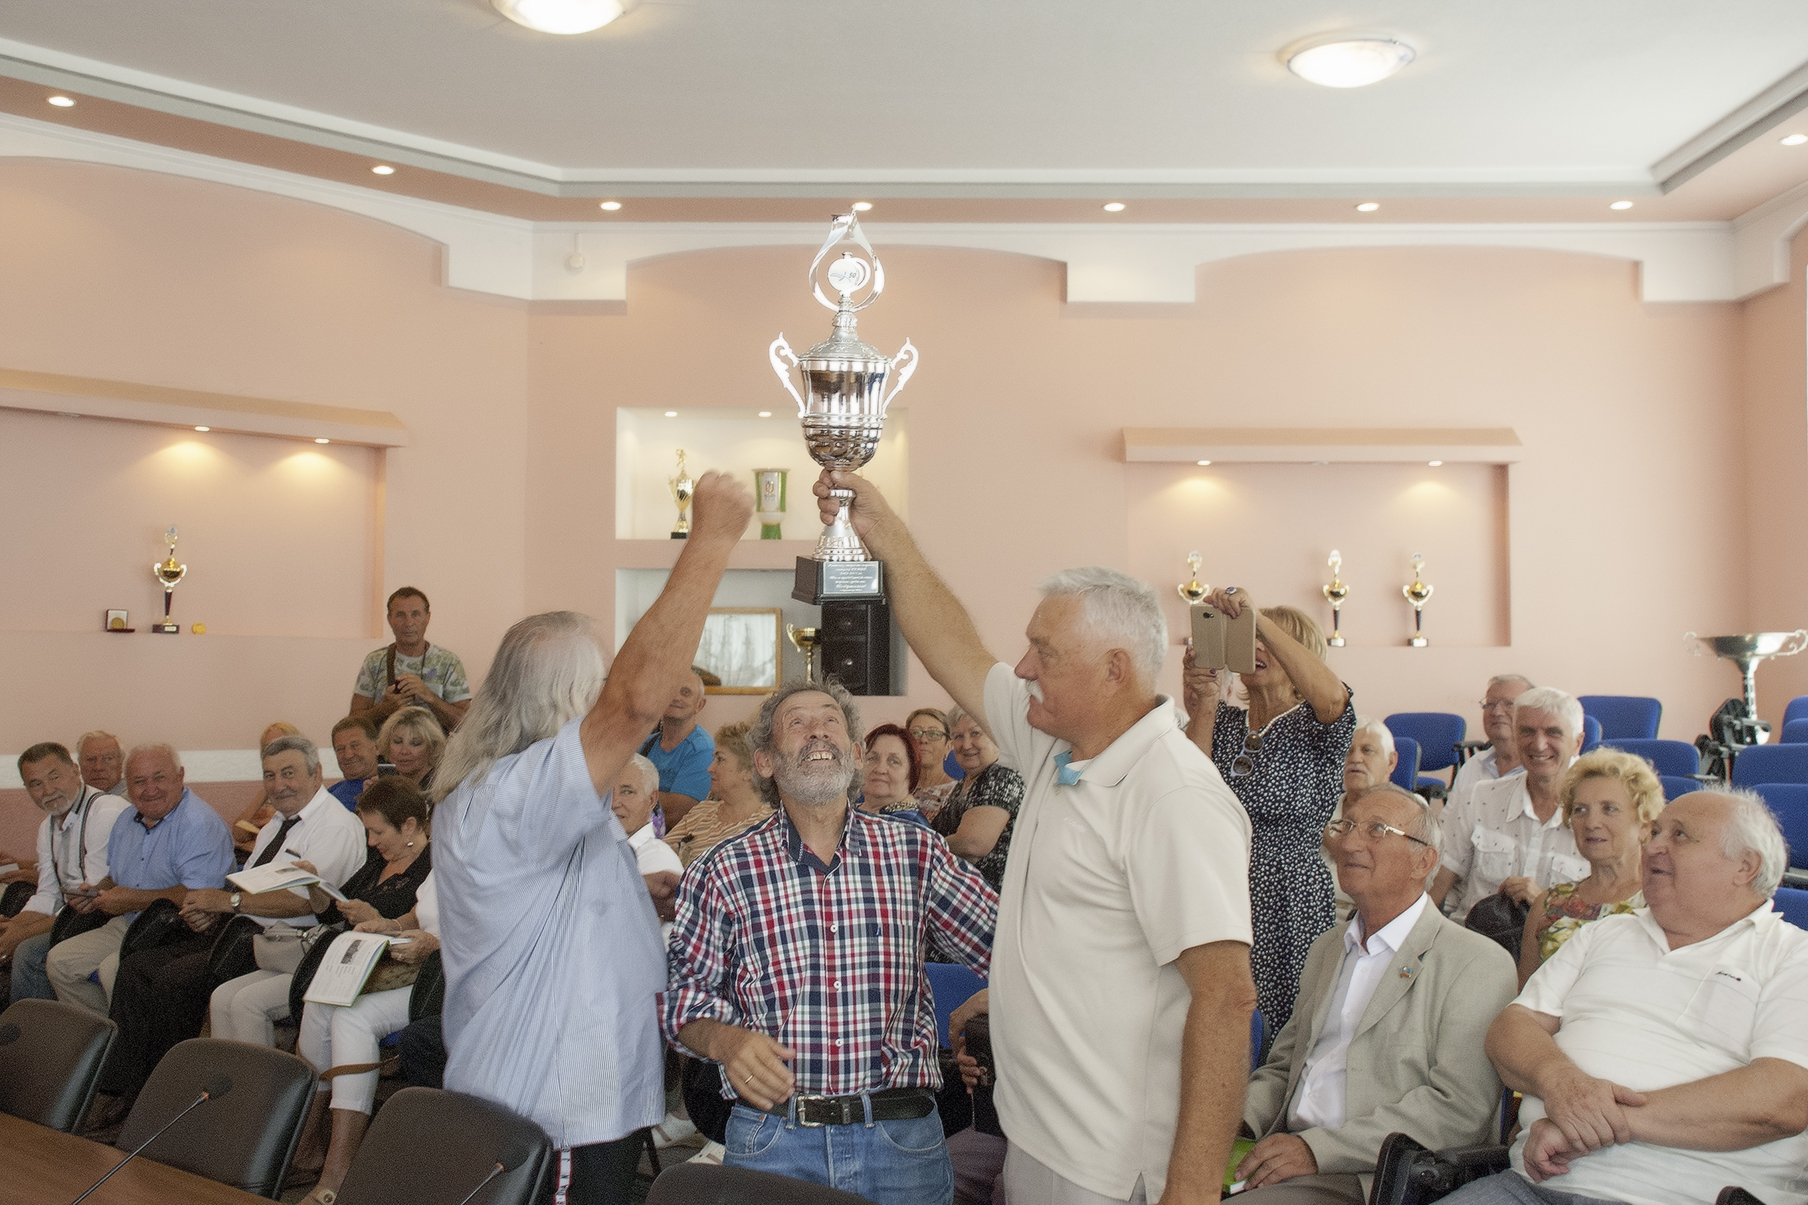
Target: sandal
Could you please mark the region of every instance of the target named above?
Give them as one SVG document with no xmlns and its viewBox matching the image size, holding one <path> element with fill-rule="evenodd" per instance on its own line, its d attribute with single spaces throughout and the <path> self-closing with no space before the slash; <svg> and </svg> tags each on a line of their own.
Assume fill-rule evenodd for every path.
<svg viewBox="0 0 1808 1205">
<path fill-rule="evenodd" d="M 334 1205 L 337 1195 L 336 1191 L 317 1186 L 302 1200 L 301 1205 Z"/>
<path fill-rule="evenodd" d="M 687 1162 L 722 1166 L 726 1151 L 723 1144 L 712 1141 L 707 1141 L 704 1147 Z"/>
<path fill-rule="evenodd" d="M 656 1149 L 663 1150 L 673 1146 L 697 1133 L 697 1128 L 694 1122 L 687 1118 L 680 1118 L 669 1112 L 662 1121 L 651 1128 L 651 1132 Z"/>
</svg>

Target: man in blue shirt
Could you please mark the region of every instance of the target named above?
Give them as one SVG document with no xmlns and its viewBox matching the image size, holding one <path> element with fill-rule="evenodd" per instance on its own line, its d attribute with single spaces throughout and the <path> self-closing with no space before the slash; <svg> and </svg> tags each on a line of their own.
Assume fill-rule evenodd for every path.
<svg viewBox="0 0 1808 1205">
<path fill-rule="evenodd" d="M 707 702 L 703 678 L 693 669 L 685 674 L 657 729 L 642 746 L 639 752 L 653 762 L 660 774 L 659 790 L 666 828 L 673 826 L 699 801 L 707 796 L 710 787 L 709 770 L 715 751 L 713 737 L 697 724 L 697 718 Z"/>
<path fill-rule="evenodd" d="M 349 810 L 355 811 L 357 801 L 368 783 L 378 774 L 377 728 L 368 715 L 348 715 L 335 724 L 331 734 L 332 744 L 342 780 L 326 790 Z"/>
<path fill-rule="evenodd" d="M 185 787 L 185 771 L 175 750 L 165 743 L 135 747 L 125 762 L 128 797 L 135 810 L 124 813 L 113 827 L 108 843 L 108 877 L 97 884 L 82 883 L 76 892 L 94 894 L 81 911 L 101 910 L 113 918 L 104 926 L 64 941 L 51 948 L 46 960 L 46 971 L 59 999 L 106 1015 L 118 966 L 120 941 L 139 912 L 160 897 L 180 906 L 190 888 L 219 888 L 236 865 L 230 831 L 212 807 Z M 88 976 L 98 971 L 98 986 Z"/>
</svg>

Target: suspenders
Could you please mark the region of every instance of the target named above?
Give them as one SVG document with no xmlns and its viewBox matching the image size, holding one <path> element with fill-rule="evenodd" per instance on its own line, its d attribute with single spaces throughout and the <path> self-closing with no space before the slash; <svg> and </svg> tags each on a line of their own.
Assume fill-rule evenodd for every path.
<svg viewBox="0 0 1808 1205">
<path fill-rule="evenodd" d="M 85 876 L 86 864 L 86 832 L 92 812 L 92 803 L 100 796 L 100 792 L 88 793 L 93 789 L 84 785 L 82 795 L 76 806 L 82 816 L 78 832 L 79 852 L 78 857 L 81 871 Z M 61 878 L 56 849 L 57 830 L 54 823 L 50 833 L 52 870 L 57 883 L 59 900 L 63 898 L 65 886 Z"/>
</svg>

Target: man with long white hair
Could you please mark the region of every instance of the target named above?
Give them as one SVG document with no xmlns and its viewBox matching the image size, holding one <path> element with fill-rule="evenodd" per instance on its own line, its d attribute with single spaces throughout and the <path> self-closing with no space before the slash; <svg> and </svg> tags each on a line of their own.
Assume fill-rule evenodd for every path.
<svg viewBox="0 0 1808 1205">
<path fill-rule="evenodd" d="M 852 489 L 854 526 L 887 567 L 890 597 L 901 630 L 930 673 L 961 707 L 980 716 L 1027 783 L 1001 893 L 989 988 L 955 1014 L 954 1033 L 972 1013 L 993 1007 L 998 1113 L 1010 1141 L 1003 1177 L 1011 1205 L 1216 1200 L 1241 1116 L 1255 988 L 1250 967 L 1249 819 L 1210 761 L 1180 730 L 1173 701 L 1154 690 L 1168 639 L 1159 599 L 1148 585 L 1104 567 L 1067 570 L 1046 580 L 1026 632 L 1029 648 L 1014 670 L 987 652 L 969 615 L 929 566 L 910 534 L 875 487 L 857 475 L 825 472 L 814 486 L 826 524 L 834 517 L 830 486 Z"/>
<path fill-rule="evenodd" d="M 449 1055 L 444 1086 L 497 1101 L 541 1125 L 557 1146 L 573 1148 L 569 1202 L 621 1202 L 632 1189 L 644 1129 L 664 1117 L 663 1061 L 654 1000 L 665 984 L 665 960 L 657 915 L 621 824 L 606 797 L 671 698 L 671 685 L 690 664 L 729 554 L 752 518 L 752 494 L 728 475 L 710 472 L 697 482 L 691 533 L 660 596 L 636 624 L 606 676 L 592 620 L 569 611 L 532 616 L 511 627 L 435 774 L 434 849 L 446 984 L 443 1025 Z"/>
</svg>

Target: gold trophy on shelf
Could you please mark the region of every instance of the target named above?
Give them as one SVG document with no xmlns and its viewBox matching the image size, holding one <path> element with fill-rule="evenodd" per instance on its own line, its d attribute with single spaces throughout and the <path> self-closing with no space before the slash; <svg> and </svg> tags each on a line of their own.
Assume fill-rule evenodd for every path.
<svg viewBox="0 0 1808 1205">
<path fill-rule="evenodd" d="M 787 622 L 786 631 L 789 639 L 803 656 L 806 683 L 814 683 L 814 659 L 815 651 L 821 644 L 820 629 L 813 627 L 800 628 Z"/>
<path fill-rule="evenodd" d="M 1190 605 L 1201 603 L 1210 592 L 1210 586 L 1199 581 L 1199 574 L 1203 561 L 1201 553 L 1196 550 L 1189 553 L 1186 560 L 1191 572 L 1191 580 L 1176 586 L 1181 598 Z"/>
<path fill-rule="evenodd" d="M 1340 630 L 1341 607 L 1349 594 L 1349 588 L 1339 577 L 1342 560 L 1339 550 L 1332 550 L 1327 563 L 1332 573 L 1332 581 L 1322 587 L 1322 592 L 1333 609 L 1333 630 L 1326 643 L 1333 647 L 1342 647 L 1347 643 Z"/>
<path fill-rule="evenodd" d="M 1422 608 L 1433 593 L 1434 587 L 1422 581 L 1422 571 L 1425 561 L 1422 553 L 1415 552 L 1412 556 L 1411 563 L 1414 573 L 1414 580 L 1402 587 L 1402 593 L 1414 608 L 1415 618 L 1415 634 L 1408 642 L 1411 647 L 1425 647 L 1429 644 L 1422 631 Z"/>
<path fill-rule="evenodd" d="M 677 476 L 668 479 L 668 484 L 679 513 L 678 519 L 670 534 L 672 539 L 687 539 L 690 529 L 687 511 L 694 494 L 695 483 L 686 470 L 684 449 L 677 448 Z"/>
<path fill-rule="evenodd" d="M 172 525 L 167 529 L 166 536 L 168 554 L 165 562 L 152 564 L 152 572 L 164 587 L 165 601 L 163 620 L 151 623 L 149 630 L 154 633 L 177 634 L 181 631 L 180 625 L 171 619 L 174 588 L 183 580 L 187 570 L 186 563 L 177 563 L 174 553 L 177 537 L 177 528 Z"/>
</svg>

